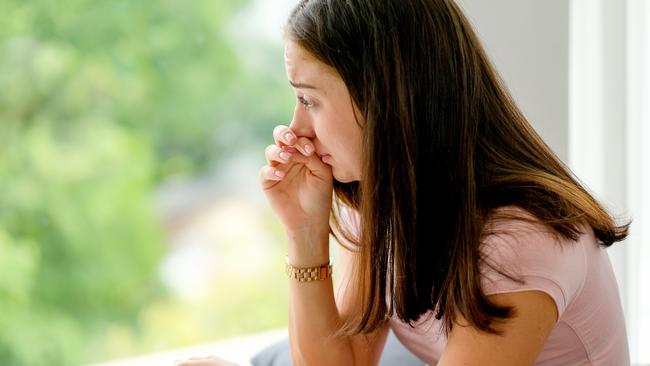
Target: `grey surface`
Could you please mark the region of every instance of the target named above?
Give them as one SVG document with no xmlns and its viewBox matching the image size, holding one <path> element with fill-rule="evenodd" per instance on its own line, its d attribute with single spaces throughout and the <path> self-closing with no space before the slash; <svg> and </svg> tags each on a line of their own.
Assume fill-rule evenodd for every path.
<svg viewBox="0 0 650 366">
<path fill-rule="evenodd" d="M 381 357 L 380 366 L 390 366 L 394 365 L 405 366 L 422 366 L 426 365 L 406 349 L 395 336 L 392 331 L 390 331 Z M 288 339 L 285 339 L 270 346 L 263 350 L 254 357 L 251 362 L 253 366 L 291 366 L 291 359 L 289 349 Z"/>
</svg>

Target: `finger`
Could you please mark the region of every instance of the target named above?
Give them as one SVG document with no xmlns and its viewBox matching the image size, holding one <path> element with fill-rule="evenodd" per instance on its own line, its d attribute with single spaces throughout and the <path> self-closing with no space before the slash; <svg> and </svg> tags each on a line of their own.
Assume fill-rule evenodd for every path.
<svg viewBox="0 0 650 366">
<path fill-rule="evenodd" d="M 297 138 L 294 132 L 288 127 L 284 125 L 277 125 L 273 131 L 273 135 L 275 142 L 278 146 L 287 145 L 291 146 L 296 142 Z"/>
<path fill-rule="evenodd" d="M 291 158 L 294 153 L 288 149 L 289 147 L 282 148 L 276 145 L 270 145 L 265 149 L 265 153 L 267 164 L 271 166 L 275 166 L 279 164 L 285 164 L 289 162 Z M 292 150 L 297 153 L 293 147 Z"/>
<path fill-rule="evenodd" d="M 302 154 L 306 156 L 310 156 L 315 153 L 315 148 L 311 140 L 305 137 L 299 137 L 296 142 L 296 143 L 292 145 L 295 148 Z"/>
<path fill-rule="evenodd" d="M 283 179 L 286 174 L 286 172 L 276 167 L 268 166 L 270 165 L 266 165 L 260 169 L 260 179 L 262 182 L 269 181 L 279 181 Z"/>
<path fill-rule="evenodd" d="M 313 153 L 309 156 L 305 156 L 301 154 L 294 154 L 291 159 L 292 162 L 304 164 L 312 173 L 319 177 L 324 178 L 329 175 L 331 175 L 331 167 L 323 162 L 321 158 L 317 154 Z"/>
<path fill-rule="evenodd" d="M 190 358 L 190 359 L 180 362 L 175 363 L 174 365 L 177 366 L 215 366 L 220 365 L 215 363 L 215 361 L 210 360 L 206 359 Z"/>
<path fill-rule="evenodd" d="M 177 361 L 177 365 L 181 366 L 186 365 L 184 366 L 191 365 L 195 365 L 199 363 L 197 362 L 202 362 L 206 360 L 208 358 L 204 356 L 192 356 L 188 358 L 183 360 Z"/>
</svg>

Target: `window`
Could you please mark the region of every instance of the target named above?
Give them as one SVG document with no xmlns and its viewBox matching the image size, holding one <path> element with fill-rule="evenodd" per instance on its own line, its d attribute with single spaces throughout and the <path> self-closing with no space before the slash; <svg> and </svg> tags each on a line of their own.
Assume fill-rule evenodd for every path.
<svg viewBox="0 0 650 366">
<path fill-rule="evenodd" d="M 650 303 L 650 288 L 645 280 L 650 278 L 650 196 L 643 188 L 650 186 L 650 173 L 647 161 L 650 156 L 650 107 L 642 101 L 650 100 L 650 6 L 645 0 L 612 1 L 572 0 L 570 12 L 570 78 L 569 165 L 590 189 L 616 214 L 631 217 L 633 221 L 630 237 L 621 245 L 614 245 L 609 252 L 618 279 L 622 301 L 626 317 L 632 364 L 650 364 L 650 349 L 641 346 L 650 344 L 650 315 L 647 310 Z"/>
</svg>

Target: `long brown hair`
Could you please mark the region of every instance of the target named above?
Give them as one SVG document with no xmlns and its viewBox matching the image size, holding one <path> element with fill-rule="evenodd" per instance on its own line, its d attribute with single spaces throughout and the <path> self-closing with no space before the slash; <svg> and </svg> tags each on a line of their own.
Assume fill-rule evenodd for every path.
<svg viewBox="0 0 650 366">
<path fill-rule="evenodd" d="M 342 334 L 366 333 L 378 328 L 392 313 L 409 324 L 429 310 L 434 310 L 437 319 L 444 318 L 444 330 L 448 333 L 458 313 L 482 331 L 498 333 L 492 322 L 505 320 L 513 315 L 513 309 L 492 304 L 481 290 L 479 265 L 483 260 L 479 247 L 486 222 L 497 208 L 514 205 L 526 210 L 561 237 L 577 240 L 581 222 L 591 226 L 600 245 L 607 247 L 626 238 L 629 223 L 618 226 L 613 219 L 579 182 L 532 128 L 515 104 L 488 59 L 470 24 L 453 0 L 302 0 L 293 11 L 287 23 L 287 36 L 319 60 L 335 69 L 348 87 L 352 101 L 363 114 L 364 164 L 361 182 L 343 184 L 336 181 L 331 229 L 336 236 L 352 239 L 340 221 L 340 207 L 348 206 L 358 211 L 361 219 L 361 231 L 355 247 L 358 252 L 353 285 L 357 288 L 357 312 L 346 318 L 341 326 Z"/>
</svg>

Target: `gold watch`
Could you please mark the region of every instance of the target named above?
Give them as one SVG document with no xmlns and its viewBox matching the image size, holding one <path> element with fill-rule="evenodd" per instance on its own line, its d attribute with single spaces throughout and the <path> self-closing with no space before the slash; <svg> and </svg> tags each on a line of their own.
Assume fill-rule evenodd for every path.
<svg viewBox="0 0 650 366">
<path fill-rule="evenodd" d="M 324 280 L 331 277 L 332 273 L 332 260 L 331 256 L 328 263 L 320 266 L 303 268 L 299 268 L 292 266 L 289 262 L 288 256 L 286 256 L 286 272 L 288 277 L 296 280 L 300 282 L 304 282 L 319 281 Z"/>
</svg>

